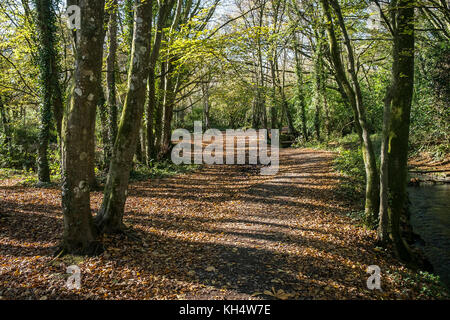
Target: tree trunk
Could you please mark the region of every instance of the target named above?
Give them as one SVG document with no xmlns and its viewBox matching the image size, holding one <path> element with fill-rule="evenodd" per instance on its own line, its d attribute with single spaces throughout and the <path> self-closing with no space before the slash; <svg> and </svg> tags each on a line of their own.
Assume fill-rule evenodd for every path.
<svg viewBox="0 0 450 320">
<path fill-rule="evenodd" d="M 275 71 L 275 63 L 274 58 L 275 60 L 275 53 L 274 56 L 270 64 L 271 69 L 272 85 L 272 104 L 270 109 L 271 119 L 271 128 L 274 129 L 278 128 L 278 109 L 277 88 L 277 81 Z"/>
<path fill-rule="evenodd" d="M 59 68 L 57 55 L 55 54 L 54 58 L 51 60 L 52 70 L 51 76 L 52 98 L 52 103 L 53 109 L 52 107 L 53 115 L 55 120 L 57 133 L 60 145 L 61 145 L 62 141 L 62 126 L 64 107 L 64 100 L 62 94 L 61 87 L 59 79 L 59 72 L 60 68 Z M 60 159 L 62 156 L 60 153 Z"/>
<path fill-rule="evenodd" d="M 171 125 L 173 116 L 173 112 L 176 95 L 177 90 L 179 82 L 179 75 L 174 74 L 175 64 L 176 58 L 172 56 L 168 63 L 168 71 L 166 83 L 166 94 L 164 102 L 163 140 L 160 152 L 160 158 L 165 158 L 169 151 L 171 139 Z"/>
<path fill-rule="evenodd" d="M 209 115 L 210 111 L 209 98 L 209 83 L 203 83 L 201 87 L 202 88 L 203 100 L 203 112 L 204 126 L 205 130 L 211 129 L 210 128 L 210 122 Z"/>
<path fill-rule="evenodd" d="M 388 158 L 389 136 L 390 112 L 392 97 L 391 87 L 388 87 L 384 101 L 383 123 L 382 138 L 380 166 L 380 198 L 379 221 L 377 231 L 377 240 L 381 243 L 387 243 L 389 240 L 389 227 L 388 204 Z"/>
<path fill-rule="evenodd" d="M 109 129 L 107 113 L 108 113 L 106 102 L 104 95 L 103 87 L 100 83 L 99 92 L 100 92 L 99 97 L 98 108 L 101 126 L 102 143 L 103 149 L 103 169 L 107 169 L 109 166 L 110 151 L 109 134 Z"/>
<path fill-rule="evenodd" d="M 104 192 L 104 196 L 102 206 L 96 217 L 96 223 L 100 231 L 110 233 L 123 231 L 123 220 L 124 208 L 126 200 L 129 176 L 138 139 L 139 131 L 141 125 L 144 107 L 149 66 L 151 43 L 151 32 L 152 10 L 153 2 L 148 0 L 136 0 L 135 5 L 135 12 L 133 41 L 128 83 L 127 94 L 118 131 L 117 137 L 115 142 L 107 180 Z"/>
<path fill-rule="evenodd" d="M 39 78 L 40 98 L 40 122 L 39 135 L 38 158 L 37 164 L 38 168 L 38 177 L 39 183 L 46 183 L 50 182 L 50 172 L 48 160 L 48 146 L 50 135 L 52 116 L 52 109 L 53 103 L 52 99 L 53 79 L 53 72 L 52 67 L 55 67 L 56 52 L 55 51 L 55 15 L 52 0 L 35 0 L 37 15 L 37 22 L 39 38 L 39 66 L 40 74 Z"/>
<path fill-rule="evenodd" d="M 90 149 L 95 129 L 95 117 L 99 91 L 99 83 L 101 76 L 103 46 L 102 45 L 104 5 L 104 1 L 79 0 L 78 4 L 82 11 L 81 22 L 82 28 L 76 31 L 76 65 L 74 75 L 73 91 L 71 97 L 70 106 L 64 122 L 63 150 L 62 204 L 64 219 L 64 229 L 62 247 L 67 253 L 86 254 L 96 253 L 98 248 L 95 242 L 95 233 L 93 228 L 90 204 L 90 197 L 88 179 Z"/>
<path fill-rule="evenodd" d="M 303 137 L 305 141 L 308 141 L 307 125 L 306 110 L 305 96 L 303 90 L 303 78 L 302 67 L 301 62 L 298 55 L 298 51 L 296 48 L 295 50 L 296 67 L 297 83 L 297 98 L 299 102 L 300 107 L 300 111 L 302 126 L 302 131 Z"/>
<path fill-rule="evenodd" d="M 148 98 L 147 103 L 146 122 L 147 128 L 146 126 L 147 136 L 147 163 L 149 166 L 151 159 L 156 159 L 155 148 L 155 136 L 154 132 L 155 124 L 155 107 L 157 100 L 156 101 L 155 82 L 155 67 L 150 62 L 150 69 L 148 81 Z"/>
<path fill-rule="evenodd" d="M 108 54 L 106 60 L 106 74 L 107 96 L 107 105 L 109 112 L 109 143 L 106 163 L 109 163 L 110 153 L 113 148 L 117 133 L 117 117 L 118 111 L 117 111 L 116 88 L 116 63 L 117 41 L 117 0 L 111 0 L 111 7 L 109 11 L 109 18 L 107 35 L 108 39 Z"/>
<path fill-rule="evenodd" d="M 377 224 L 378 219 L 379 201 L 379 179 L 375 155 L 366 119 L 365 110 L 363 103 L 362 94 L 356 74 L 356 70 L 353 50 L 341 12 L 339 4 L 334 0 L 321 0 L 325 15 L 327 32 L 329 39 L 329 44 L 331 57 L 336 73 L 336 78 L 344 90 L 354 112 L 355 121 L 362 146 L 366 177 L 365 219 L 367 225 L 374 228 Z M 332 18 L 330 7 L 330 2 L 338 19 L 338 23 L 342 32 L 347 50 L 349 63 L 349 71 L 353 84 L 353 88 L 348 79 L 343 64 L 340 50 L 334 28 L 334 22 Z"/>
<path fill-rule="evenodd" d="M 158 109 L 160 106 L 156 97 L 156 89 L 155 91 L 156 81 L 155 76 L 156 68 L 161 46 L 161 42 L 164 34 L 163 28 L 166 26 L 170 12 L 175 2 L 174 0 L 165 1 L 160 8 L 158 15 L 157 29 L 153 45 L 149 65 L 148 90 L 147 113 L 146 111 L 147 121 L 147 160 L 149 163 L 152 159 L 156 159 L 158 153 L 158 149 L 156 145 L 156 137 L 161 134 L 161 126 L 162 113 L 162 109 Z"/>
<path fill-rule="evenodd" d="M 1 96 L 0 97 L 0 115 L 2 123 L 4 134 L 4 143 L 6 144 L 9 154 L 11 151 L 11 141 L 12 143 L 10 129 L 9 120 L 7 116 L 7 111 Z"/>
<path fill-rule="evenodd" d="M 159 84 L 157 101 L 155 113 L 155 139 L 154 152 L 157 158 L 160 153 L 162 142 L 163 117 L 164 105 L 166 81 L 166 75 L 165 77 L 167 61 L 161 61 L 161 75 Z"/>
<path fill-rule="evenodd" d="M 406 243 L 402 238 L 400 230 L 400 216 L 405 215 L 405 211 L 407 196 L 406 190 L 407 180 L 407 163 L 410 119 L 410 115 L 414 81 L 414 53 L 415 49 L 414 38 L 414 10 L 415 2 L 411 0 L 399 0 L 396 7 L 397 12 L 396 27 L 394 35 L 394 53 L 393 76 L 395 82 L 393 86 L 391 112 L 389 131 L 388 166 L 389 174 L 389 195 L 388 210 L 391 228 L 391 234 L 394 245 L 399 258 L 406 262 L 412 261 L 412 255 Z"/>
<path fill-rule="evenodd" d="M 141 151 L 141 163 L 146 164 L 147 162 L 147 153 L 146 142 L 145 129 L 144 131 L 145 126 L 144 119 L 143 122 L 140 128 L 140 143 L 139 147 Z"/>
<path fill-rule="evenodd" d="M 257 46 L 257 79 L 256 96 L 254 109 L 253 120 L 253 127 L 257 129 L 262 128 L 267 128 L 267 119 L 265 102 L 264 91 L 265 82 L 264 73 L 264 69 L 262 51 L 262 46 L 261 35 L 258 31 L 256 38 Z M 258 14 L 258 22 L 259 28 L 262 28 L 263 22 L 263 17 L 266 3 L 262 1 Z"/>
<path fill-rule="evenodd" d="M 314 127 L 316 135 L 316 140 L 321 141 L 322 139 L 321 133 L 322 119 L 322 108 L 325 112 L 325 103 L 326 99 L 325 95 L 324 70 L 324 45 L 322 37 L 323 37 L 323 32 L 322 28 L 319 32 L 315 32 L 317 40 L 314 55 L 314 91 L 313 102 L 315 111 L 314 116 Z"/>
</svg>

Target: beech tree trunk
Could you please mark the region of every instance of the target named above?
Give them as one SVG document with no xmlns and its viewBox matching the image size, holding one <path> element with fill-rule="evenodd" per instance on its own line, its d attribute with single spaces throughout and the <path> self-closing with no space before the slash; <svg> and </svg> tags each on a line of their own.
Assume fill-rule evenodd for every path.
<svg viewBox="0 0 450 320">
<path fill-rule="evenodd" d="M 64 122 L 63 133 L 63 166 L 62 189 L 62 204 L 64 220 L 64 227 L 62 248 L 66 253 L 89 254 L 96 253 L 98 249 L 96 244 L 90 205 L 89 178 L 91 144 L 95 129 L 95 116 L 99 93 L 99 82 L 101 78 L 101 74 L 103 47 L 103 31 L 104 1 L 81 0 L 76 2 L 81 8 L 81 29 L 76 31 L 76 63 L 70 103 Z"/>
<path fill-rule="evenodd" d="M 128 83 L 127 94 L 115 143 L 111 160 L 107 181 L 105 186 L 104 195 L 102 206 L 96 217 L 96 224 L 101 232 L 111 233 L 123 231 L 123 220 L 124 208 L 126 200 L 129 176 L 138 139 L 139 131 L 141 125 L 144 108 L 147 81 L 149 70 L 150 53 L 151 45 L 151 28 L 153 0 L 135 0 L 135 7 L 134 28 L 132 50 Z"/>
</svg>

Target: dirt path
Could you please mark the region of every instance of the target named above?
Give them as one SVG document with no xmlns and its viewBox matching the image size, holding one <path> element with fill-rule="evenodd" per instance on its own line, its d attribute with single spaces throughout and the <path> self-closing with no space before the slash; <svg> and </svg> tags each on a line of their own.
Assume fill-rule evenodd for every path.
<svg viewBox="0 0 450 320">
<path fill-rule="evenodd" d="M 8 216 L 0 220 L 0 296 L 7 298 L 55 299 L 59 298 L 126 299 L 252 299 L 270 298 L 313 299 L 410 298 L 419 296 L 416 285 L 399 282 L 396 277 L 412 275 L 387 253 L 375 250 L 373 245 L 374 233 L 356 225 L 345 214 L 353 209 L 336 191 L 343 178 L 331 170 L 332 153 L 305 149 L 282 149 L 280 156 L 280 172 L 275 176 L 261 176 L 257 167 L 223 165 L 205 166 L 199 171 L 171 178 L 137 183 L 130 186 L 125 222 L 137 230 L 143 239 L 141 243 L 117 237 L 106 238 L 107 251 L 99 257 L 87 258 L 66 257 L 52 260 L 52 249 L 58 242 L 62 223 L 59 199 L 60 191 L 56 189 L 37 189 L 8 186 L 6 182 L 0 185 L 1 208 Z M 72 292 L 65 288 L 66 266 L 77 263 L 82 273 L 82 288 Z M 378 264 L 383 272 L 382 292 L 367 290 L 367 265 Z M 93 193 L 92 207 L 96 211 L 101 201 L 101 193 Z"/>
</svg>

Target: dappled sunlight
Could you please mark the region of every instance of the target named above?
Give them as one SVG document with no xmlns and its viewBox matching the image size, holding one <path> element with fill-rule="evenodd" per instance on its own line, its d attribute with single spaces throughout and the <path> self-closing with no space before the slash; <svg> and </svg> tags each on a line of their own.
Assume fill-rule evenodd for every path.
<svg viewBox="0 0 450 320">
<path fill-rule="evenodd" d="M 0 287 L 13 289 L 16 297 L 31 295 L 57 296 L 76 299 L 86 298 L 101 299 L 133 298 L 146 299 L 196 299 L 201 298 L 232 299 L 257 299 L 271 297 L 263 292 L 282 290 L 294 299 L 342 299 L 346 298 L 367 299 L 384 297 L 405 298 L 388 276 L 384 280 L 383 293 L 366 290 L 365 282 L 367 265 L 378 264 L 384 270 L 403 271 L 403 267 L 389 255 L 373 251 L 374 232 L 356 226 L 345 214 L 353 208 L 335 195 L 341 177 L 333 172 L 330 162 L 334 154 L 312 150 L 284 149 L 281 154 L 279 174 L 272 176 L 261 176 L 255 166 L 218 165 L 206 166 L 195 172 L 174 177 L 137 182 L 130 186 L 125 213 L 125 223 L 133 228 L 141 239 L 137 241 L 119 236 L 104 236 L 103 241 L 107 250 L 98 257 L 80 257 L 77 264 L 82 269 L 82 290 L 70 292 L 64 287 L 65 268 L 73 262 L 71 256 L 56 259 L 52 256 L 60 238 L 62 221 L 58 189 L 12 188 L 1 186 L 0 192 L 4 200 L 1 205 L 7 216 L 1 220 L 0 231 Z M 94 212 L 98 210 L 102 197 L 101 192 L 92 192 L 91 204 Z"/>
</svg>

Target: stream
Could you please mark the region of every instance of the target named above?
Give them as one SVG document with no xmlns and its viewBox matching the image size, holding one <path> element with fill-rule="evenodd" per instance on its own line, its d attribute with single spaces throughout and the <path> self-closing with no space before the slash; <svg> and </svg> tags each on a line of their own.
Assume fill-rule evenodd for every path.
<svg viewBox="0 0 450 320">
<path fill-rule="evenodd" d="M 411 224 L 414 232 L 419 235 L 424 241 L 423 248 L 426 256 L 434 268 L 434 272 L 438 275 L 447 286 L 450 287 L 450 184 L 439 184 L 437 185 L 432 184 L 413 187 L 408 187 L 408 190 L 410 202 Z"/>
</svg>

